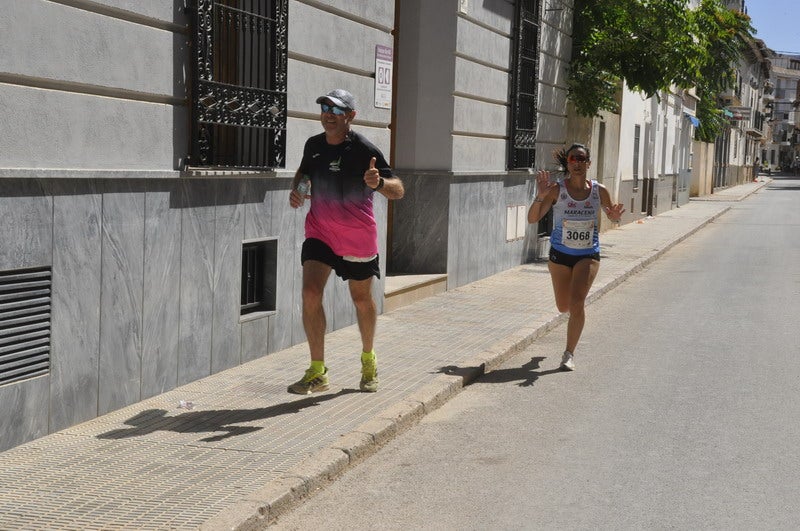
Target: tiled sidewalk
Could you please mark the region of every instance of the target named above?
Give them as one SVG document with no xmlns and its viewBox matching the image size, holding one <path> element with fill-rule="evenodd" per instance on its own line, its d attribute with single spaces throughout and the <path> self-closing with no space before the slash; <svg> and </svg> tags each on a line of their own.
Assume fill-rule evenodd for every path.
<svg viewBox="0 0 800 531">
<path fill-rule="evenodd" d="M 459 391 L 470 380 L 536 339 L 563 319 L 555 309 L 546 263 L 523 265 L 469 285 L 434 296 L 379 316 L 377 346 L 382 387 L 377 394 L 358 393 L 360 342 L 356 325 L 327 335 L 328 364 L 333 388 L 328 392 L 308 397 L 288 395 L 285 389 L 307 365 L 306 344 L 298 345 L 0 454 L 0 529 L 207 529 L 259 529 L 273 515 L 292 506 L 310 490 L 318 488 Z M 590 296 L 592 301 L 655 259 L 665 251 L 726 211 L 731 205 L 717 201 L 693 201 L 687 205 L 642 222 L 626 225 L 600 235 L 604 250 L 601 269 Z M 753 183 L 730 189 L 729 201 L 740 200 L 766 183 Z M 191 410 L 178 407 L 182 400 L 194 404 Z"/>
</svg>

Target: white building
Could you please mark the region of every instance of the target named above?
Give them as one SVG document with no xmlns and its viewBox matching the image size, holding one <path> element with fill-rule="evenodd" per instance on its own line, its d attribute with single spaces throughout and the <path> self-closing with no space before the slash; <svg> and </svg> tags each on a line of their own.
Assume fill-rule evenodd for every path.
<svg viewBox="0 0 800 531">
<path fill-rule="evenodd" d="M 772 63 L 772 81 L 774 85 L 774 99 L 770 104 L 772 131 L 770 140 L 763 148 L 762 157 L 770 166 L 773 170 L 779 167 L 785 169 L 789 166 L 794 158 L 800 155 L 800 110 L 798 106 L 800 102 L 800 55 L 776 53 L 771 59 Z"/>
</svg>

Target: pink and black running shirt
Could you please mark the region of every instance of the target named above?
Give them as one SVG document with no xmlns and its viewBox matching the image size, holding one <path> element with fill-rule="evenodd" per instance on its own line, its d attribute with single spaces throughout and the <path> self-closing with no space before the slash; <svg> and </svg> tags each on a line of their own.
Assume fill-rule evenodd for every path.
<svg viewBox="0 0 800 531">
<path fill-rule="evenodd" d="M 311 178 L 311 205 L 305 221 L 305 237 L 322 240 L 339 256 L 370 257 L 378 254 L 377 227 L 373 211 L 373 190 L 364 183 L 364 174 L 368 168 L 372 157 L 376 157 L 376 167 L 382 177 L 387 178 L 393 175 L 381 151 L 373 144 L 358 133 L 350 131 L 345 141 L 337 145 L 328 145 L 324 133 L 312 137 L 307 140 L 299 171 Z"/>
</svg>

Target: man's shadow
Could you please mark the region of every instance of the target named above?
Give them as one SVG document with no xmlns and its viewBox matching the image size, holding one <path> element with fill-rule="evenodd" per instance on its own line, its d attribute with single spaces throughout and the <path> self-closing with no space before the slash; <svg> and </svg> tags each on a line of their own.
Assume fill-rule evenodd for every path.
<svg viewBox="0 0 800 531">
<path fill-rule="evenodd" d="M 560 368 L 548 370 L 539 370 L 541 362 L 547 357 L 533 357 L 530 361 L 518 367 L 494 370 L 483 374 L 474 382 L 489 383 L 503 383 L 518 382 L 517 385 L 521 387 L 528 387 L 533 386 L 536 381 L 541 376 L 559 373 L 563 372 Z M 460 368 L 456 366 L 447 366 L 439 369 L 437 372 L 444 374 L 460 376 L 465 377 L 468 371 L 474 371 L 474 368 Z"/>
<path fill-rule="evenodd" d="M 317 395 L 268 407 L 252 409 L 231 409 L 191 411 L 168 417 L 165 409 L 153 409 L 144 411 L 126 420 L 125 424 L 132 427 L 113 430 L 99 435 L 98 439 L 121 439 L 146 435 L 159 431 L 172 431 L 178 433 L 206 433 L 225 432 L 221 434 L 200 439 L 204 442 L 216 442 L 231 437 L 255 432 L 263 428 L 254 426 L 237 426 L 236 424 L 266 419 L 282 415 L 298 413 L 302 410 L 345 395 L 359 392 L 354 389 L 343 389 L 336 393 Z"/>
</svg>

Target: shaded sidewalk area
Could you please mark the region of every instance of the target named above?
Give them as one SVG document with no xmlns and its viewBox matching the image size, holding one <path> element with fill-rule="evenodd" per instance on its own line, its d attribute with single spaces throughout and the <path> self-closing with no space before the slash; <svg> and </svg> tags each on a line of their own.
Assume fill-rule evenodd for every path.
<svg viewBox="0 0 800 531">
<path fill-rule="evenodd" d="M 0 529 L 257 529 L 338 475 L 459 392 L 465 384 L 493 368 L 566 319 L 555 308 L 547 266 L 544 262 L 523 265 L 379 316 L 376 346 L 382 386 L 377 394 L 358 393 L 360 338 L 355 325 L 328 334 L 327 345 L 331 390 L 307 397 L 286 394 L 286 386 L 303 373 L 308 361 L 307 345 L 301 344 L 179 388 L 0 454 Z M 601 234 L 603 249 L 600 272 L 588 299 L 590 303 L 731 208 L 728 201 L 694 201 L 644 222 L 626 225 Z M 546 353 L 512 374 L 488 373 L 493 381 L 530 386 L 542 375 L 557 369 L 561 352 Z M 728 189 L 728 200 L 739 201 L 767 183 L 759 182 Z"/>
</svg>

